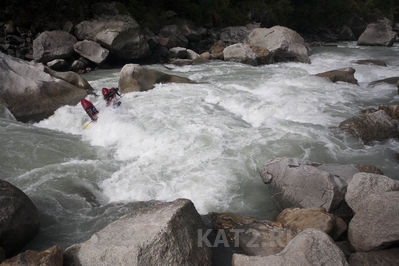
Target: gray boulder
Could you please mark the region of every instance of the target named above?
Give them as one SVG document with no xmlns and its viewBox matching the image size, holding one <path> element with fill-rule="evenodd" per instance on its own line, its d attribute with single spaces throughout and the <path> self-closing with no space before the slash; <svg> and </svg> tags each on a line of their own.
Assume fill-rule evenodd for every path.
<svg viewBox="0 0 399 266">
<path fill-rule="evenodd" d="M 109 53 L 109 51 L 101 46 L 101 45 L 93 41 L 85 40 L 84 41 L 80 41 L 74 44 L 74 48 L 75 52 L 76 52 L 83 57 L 97 64 L 101 64 L 107 57 Z"/>
<path fill-rule="evenodd" d="M 386 112 L 392 119 L 399 120 L 399 105 L 380 105 L 378 109 L 378 110 L 382 110 Z"/>
<path fill-rule="evenodd" d="M 395 138 L 399 137 L 399 134 L 396 123 L 384 110 L 380 110 L 375 112 L 364 114 L 350 118 L 340 123 L 339 128 L 345 131 L 349 132 L 356 137 L 360 138 L 363 142 L 367 143 L 371 141 L 378 140 L 384 140 L 390 138 Z"/>
<path fill-rule="evenodd" d="M 126 215 L 114 222 L 95 234 L 87 241 L 70 247 L 65 251 L 64 258 L 64 265 L 79 265 L 83 266 L 88 265 L 211 265 L 211 253 L 209 248 L 204 245 L 198 245 L 198 230 L 203 229 L 203 225 L 200 217 L 191 201 L 183 199 L 179 199 L 175 201 L 167 203 L 160 203 L 150 207 L 141 209 L 136 212 Z"/>
<path fill-rule="evenodd" d="M 175 25 L 167 25 L 162 28 L 159 33 L 159 43 L 163 46 L 168 47 L 166 48 L 181 47 L 187 47 L 189 42 L 187 38 L 184 35 L 182 31 L 179 26 Z"/>
<path fill-rule="evenodd" d="M 125 60 L 137 59 L 146 57 L 151 53 L 147 41 L 142 33 L 139 24 L 134 19 L 129 16 L 125 16 L 119 15 L 120 16 L 108 17 L 101 17 L 88 21 L 84 21 L 75 26 L 75 34 L 79 40 L 91 40 L 99 43 L 115 55 Z"/>
<path fill-rule="evenodd" d="M 74 72 L 56 72 L 39 63 L 29 62 L 0 53 L 0 97 L 5 103 L 7 107 L 16 118 L 21 121 L 38 121 L 53 114 L 55 110 L 64 105 L 70 104 L 72 105 L 76 104 L 92 90 L 91 86 L 82 78 Z"/>
<path fill-rule="evenodd" d="M 37 234 L 39 227 L 39 218 L 37 208 L 28 197 L 27 195 L 17 188 L 6 181 L 0 180 L 0 246 L 4 248 L 7 257 L 14 255 L 21 249 Z"/>
<path fill-rule="evenodd" d="M 63 251 L 60 246 L 56 245 L 46 250 L 42 251 L 27 250 L 3 262 L 0 266 L 31 266 L 35 265 L 40 266 L 63 266 Z"/>
<path fill-rule="evenodd" d="M 154 88 L 156 83 L 196 83 L 186 78 L 174 75 L 170 75 L 156 70 L 143 67 L 137 64 L 126 64 L 122 69 L 120 73 L 119 83 L 119 87 L 123 93 L 135 91 L 146 91 Z"/>
<path fill-rule="evenodd" d="M 282 224 L 286 228 L 296 231 L 302 231 L 309 228 L 317 229 L 325 233 L 330 235 L 333 239 L 337 239 L 347 230 L 347 226 L 345 222 L 341 218 L 336 216 L 332 214 L 327 213 L 325 209 L 318 207 L 313 208 L 308 208 L 304 209 L 298 208 L 291 208 L 285 209 L 276 217 L 276 221 Z"/>
<path fill-rule="evenodd" d="M 220 39 L 223 43 L 224 45 L 228 46 L 239 43 L 243 43 L 246 39 L 248 35 L 250 32 L 247 27 L 243 26 L 235 26 L 233 27 L 229 27 L 223 28 L 220 32 Z"/>
<path fill-rule="evenodd" d="M 348 238 L 353 247 L 358 251 L 368 251 L 386 248 L 394 244 L 399 242 L 399 191 L 391 191 L 378 194 L 372 194 L 365 198 L 360 205 L 358 205 L 354 216 L 349 225 L 348 234 Z"/>
<path fill-rule="evenodd" d="M 38 61 L 45 63 L 54 59 L 63 59 L 68 58 L 72 56 L 74 51 L 73 46 L 77 41 L 75 37 L 67 32 L 63 31 L 55 30 L 53 31 L 46 31 L 40 34 L 33 42 L 33 58 Z"/>
<path fill-rule="evenodd" d="M 338 248 L 330 237 L 321 231 L 313 229 L 307 229 L 300 233 L 292 240 L 289 243 L 284 250 L 277 254 L 263 257 L 257 256 L 249 256 L 238 254 L 233 254 L 233 259 L 232 266 L 253 266 L 276 265 L 286 266 L 287 265 L 311 265 L 336 266 L 343 265 L 347 266 L 348 264 L 342 251 Z"/>
<path fill-rule="evenodd" d="M 344 200 L 347 185 L 353 175 L 360 171 L 353 165 L 325 165 L 309 161 L 290 158 L 278 158 L 272 161 L 267 162 L 261 172 L 261 176 L 264 183 L 269 184 L 269 189 L 275 197 L 282 208 L 289 208 L 296 207 L 303 208 L 322 207 L 328 212 L 345 218 L 351 215 L 350 211 Z"/>
<path fill-rule="evenodd" d="M 396 32 L 392 31 L 392 27 L 390 21 L 386 19 L 383 20 L 379 20 L 378 22 L 369 24 L 366 29 L 361 35 L 358 40 L 358 45 L 383 46 L 392 46 L 396 38 L 397 34 Z"/>
<path fill-rule="evenodd" d="M 354 76 L 355 70 L 355 69 L 348 67 L 349 68 L 345 68 L 329 71 L 317 74 L 316 75 L 316 76 L 326 78 L 330 80 L 335 83 L 336 82 L 340 81 L 354 84 L 358 84 L 358 82 Z"/>
<path fill-rule="evenodd" d="M 51 69 L 57 71 L 64 71 L 68 69 L 69 67 L 69 66 L 66 60 L 62 59 L 54 59 L 54 60 L 47 62 L 46 65 Z"/>
<path fill-rule="evenodd" d="M 307 46 L 303 38 L 296 32 L 288 28 L 280 26 L 275 26 L 271 28 L 259 28 L 255 29 L 249 34 L 248 39 L 249 43 L 253 46 L 257 46 L 262 47 L 268 50 L 273 54 L 273 58 L 275 62 L 286 61 L 296 61 L 306 63 L 310 63 L 309 55 L 309 51 Z"/>
<path fill-rule="evenodd" d="M 387 66 L 385 62 L 383 60 L 367 59 L 365 60 L 359 60 L 355 61 L 356 64 L 367 65 L 373 65 L 386 67 Z"/>
<path fill-rule="evenodd" d="M 390 266 L 399 265 L 399 248 L 394 248 L 390 249 L 376 251 L 364 252 L 358 252 L 351 255 L 349 259 L 350 266 Z"/>
<path fill-rule="evenodd" d="M 347 191 L 345 197 L 347 203 L 355 213 L 359 211 L 360 207 L 365 199 L 372 194 L 377 194 L 390 191 L 399 191 L 399 182 L 382 175 L 373 174 L 369 173 L 358 173 L 353 176 L 352 180 L 348 183 Z"/>
<path fill-rule="evenodd" d="M 256 59 L 256 55 L 252 50 L 249 45 L 246 45 L 242 43 L 237 43 L 226 47 L 223 51 L 223 56 L 225 61 L 231 61 L 236 62 L 253 65 L 257 65 Z"/>
</svg>

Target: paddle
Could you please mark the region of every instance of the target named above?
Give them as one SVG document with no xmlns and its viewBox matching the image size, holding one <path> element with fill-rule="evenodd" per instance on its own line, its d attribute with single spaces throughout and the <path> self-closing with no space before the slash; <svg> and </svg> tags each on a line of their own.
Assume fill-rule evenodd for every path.
<svg viewBox="0 0 399 266">
<path fill-rule="evenodd" d="M 93 120 L 91 121 L 85 125 L 83 126 L 83 130 L 87 128 L 89 125 L 89 124 L 93 122 L 95 120 Z"/>
</svg>

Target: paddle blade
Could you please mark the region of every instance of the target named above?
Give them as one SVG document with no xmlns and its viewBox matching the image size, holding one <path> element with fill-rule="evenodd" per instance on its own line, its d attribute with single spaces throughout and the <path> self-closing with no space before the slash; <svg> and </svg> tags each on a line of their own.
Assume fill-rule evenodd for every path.
<svg viewBox="0 0 399 266">
<path fill-rule="evenodd" d="M 87 128 L 91 122 L 87 123 L 87 124 L 83 126 L 83 130 Z"/>
</svg>

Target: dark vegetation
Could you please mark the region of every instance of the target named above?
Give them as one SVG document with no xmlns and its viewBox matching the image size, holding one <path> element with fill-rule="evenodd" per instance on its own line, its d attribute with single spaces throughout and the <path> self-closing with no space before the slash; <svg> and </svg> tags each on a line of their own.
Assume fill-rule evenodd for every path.
<svg viewBox="0 0 399 266">
<path fill-rule="evenodd" d="M 384 16 L 392 20 L 399 21 L 399 1 L 394 0 L 276 0 L 151 0 L 121 0 L 125 5 L 132 16 L 142 25 L 147 26 L 154 31 L 158 30 L 160 26 L 169 23 L 170 17 L 168 10 L 174 11 L 178 17 L 186 18 L 191 20 L 198 25 L 209 27 L 221 27 L 235 25 L 244 25 L 250 22 L 258 22 L 267 27 L 278 24 L 290 27 L 301 32 L 312 32 L 316 28 L 336 28 L 349 23 L 355 18 L 361 18 L 367 22 L 375 20 Z M 15 0 L 2 0 L 2 7 L 0 11 L 0 21 L 12 20 L 18 25 L 27 29 L 31 28 L 34 32 L 47 29 L 58 28 L 67 20 L 77 22 L 92 16 L 91 4 L 98 2 L 97 0 L 43 0 L 37 1 Z"/>
</svg>

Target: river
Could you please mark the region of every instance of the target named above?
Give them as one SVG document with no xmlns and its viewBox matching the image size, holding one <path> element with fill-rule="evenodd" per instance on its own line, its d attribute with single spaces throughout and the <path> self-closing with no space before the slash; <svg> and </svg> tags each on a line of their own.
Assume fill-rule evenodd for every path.
<svg viewBox="0 0 399 266">
<path fill-rule="evenodd" d="M 0 120 L 0 176 L 23 190 L 37 205 L 41 218 L 41 232 L 28 247 L 40 249 L 57 243 L 65 247 L 88 238 L 91 234 L 135 207 L 135 201 L 191 199 L 200 213 L 205 214 L 211 211 L 230 211 L 271 220 L 277 213 L 277 209 L 259 175 L 259 171 L 264 163 L 277 157 L 287 156 L 327 163 L 364 163 L 378 166 L 389 177 L 398 179 L 399 165 L 395 155 L 399 150 L 399 140 L 389 140 L 366 145 L 337 128 L 340 122 L 358 113 L 363 109 L 381 104 L 397 104 L 399 100 L 397 88 L 387 83 L 368 88 L 368 82 L 399 75 L 399 47 L 359 47 L 352 43 L 342 43 L 337 47 L 324 47 L 314 48 L 311 56 L 312 64 L 284 63 L 256 67 L 235 63 L 215 61 L 204 64 L 179 67 L 168 65 L 169 69 L 161 65 L 149 66 L 162 71 L 188 77 L 199 84 L 158 84 L 152 91 L 128 93 L 121 98 L 122 104 L 119 108 L 106 107 L 102 97 L 87 96 L 100 111 L 99 120 L 82 129 L 88 118 L 80 105 L 61 107 L 49 118 L 33 125 Z M 98 70 L 84 75 L 100 96 L 102 87 L 117 87 L 120 69 Z M 354 67 L 360 86 L 344 83 L 333 83 L 312 75 L 320 72 L 349 66 Z M 384 60 L 389 67 L 358 65 L 352 61 L 371 58 Z"/>
</svg>

